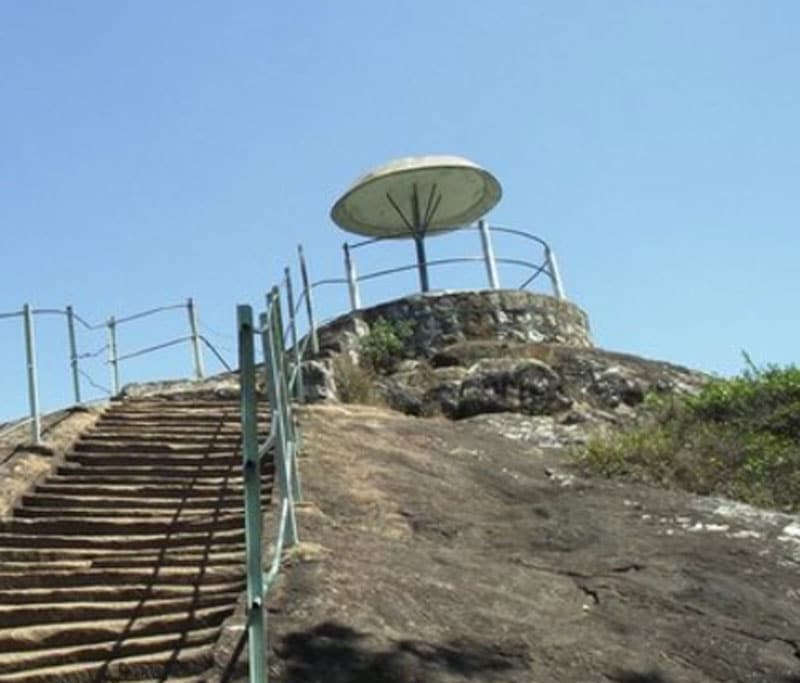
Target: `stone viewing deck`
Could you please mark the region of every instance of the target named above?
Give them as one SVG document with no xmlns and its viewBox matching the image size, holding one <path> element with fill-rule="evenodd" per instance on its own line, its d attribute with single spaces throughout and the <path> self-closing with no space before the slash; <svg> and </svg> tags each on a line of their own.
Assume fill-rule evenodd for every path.
<svg viewBox="0 0 800 683">
<path fill-rule="evenodd" d="M 367 333 L 374 322 L 382 318 L 388 321 L 405 321 L 410 323 L 411 335 L 407 342 L 407 349 L 411 357 L 429 358 L 439 349 L 457 343 L 470 340 L 489 340 L 522 343 L 554 343 L 572 347 L 593 348 L 587 314 L 575 304 L 555 297 L 521 290 L 486 290 L 482 291 L 442 291 L 408 296 L 339 317 L 319 330 L 320 350 L 323 356 L 356 350 L 359 338 Z"/>
</svg>

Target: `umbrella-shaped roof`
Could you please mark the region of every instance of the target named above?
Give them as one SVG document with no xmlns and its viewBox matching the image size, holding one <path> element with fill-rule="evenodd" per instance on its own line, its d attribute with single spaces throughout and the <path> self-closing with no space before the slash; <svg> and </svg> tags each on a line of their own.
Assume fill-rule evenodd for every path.
<svg viewBox="0 0 800 683">
<path fill-rule="evenodd" d="M 500 184 L 492 174 L 470 160 L 458 156 L 436 155 L 401 158 L 379 166 L 358 179 L 335 204 L 331 212 L 332 220 L 344 230 L 364 235 L 379 237 L 419 237 L 431 232 L 450 230 L 479 219 L 499 202 L 502 192 Z"/>
</svg>

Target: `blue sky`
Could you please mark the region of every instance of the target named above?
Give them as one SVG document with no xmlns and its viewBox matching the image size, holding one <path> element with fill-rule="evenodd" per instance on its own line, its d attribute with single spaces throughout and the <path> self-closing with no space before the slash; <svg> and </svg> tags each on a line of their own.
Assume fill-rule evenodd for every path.
<svg viewBox="0 0 800 683">
<path fill-rule="evenodd" d="M 795 363 L 800 325 L 795 311 L 800 247 L 800 3 L 776 1 L 466 1 L 222 3 L 201 1 L 131 2 L 7 0 L 0 4 L 0 242 L 0 312 L 19 309 L 25 301 L 41 308 L 71 305 L 92 322 L 194 297 L 205 333 L 232 358 L 235 303 L 256 302 L 304 243 L 314 279 L 342 276 L 341 244 L 346 237 L 327 218 L 331 204 L 355 177 L 372 166 L 408 154 L 447 153 L 465 155 L 492 170 L 504 186 L 504 199 L 488 217 L 494 223 L 529 228 L 550 242 L 558 255 L 568 296 L 589 313 L 597 345 L 725 374 L 740 370 L 742 348 L 758 362 Z M 39 322 L 39 352 L 45 408 L 70 398 L 63 320 L 43 317 Z M 0 320 L 0 419 L 25 411 L 22 334 L 19 321 Z M 173 311 L 120 329 L 122 352 L 185 333 L 182 313 Z M 123 367 L 123 380 L 185 374 L 191 370 L 188 349 L 178 348 Z M 360 271 L 412 260 L 411 245 L 399 244 L 358 255 Z M 434 272 L 433 286 L 482 286 L 484 273 L 476 267 Z M 396 296 L 416 286 L 412 276 L 369 285 L 366 301 Z M 432 241 L 433 255 L 474 252 L 476 237 L 456 236 Z M 317 301 L 327 315 L 346 309 L 345 291 L 325 287 Z M 82 352 L 103 346 L 102 333 L 79 338 Z M 108 370 L 99 362 L 87 368 L 100 384 L 108 384 Z M 505 284 L 516 284 L 517 272 L 502 274 Z"/>
</svg>

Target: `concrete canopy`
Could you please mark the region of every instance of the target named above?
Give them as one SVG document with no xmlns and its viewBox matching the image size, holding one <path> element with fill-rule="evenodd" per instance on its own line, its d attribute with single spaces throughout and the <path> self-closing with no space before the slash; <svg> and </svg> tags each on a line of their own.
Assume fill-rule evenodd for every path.
<svg viewBox="0 0 800 683">
<path fill-rule="evenodd" d="M 468 159 L 447 155 L 432 155 L 400 158 L 377 167 L 358 179 L 336 202 L 331 212 L 332 220 L 344 230 L 371 237 L 418 238 L 432 232 L 450 230 L 479 219 L 499 202 L 502 192 L 500 184 L 492 174 Z"/>
</svg>

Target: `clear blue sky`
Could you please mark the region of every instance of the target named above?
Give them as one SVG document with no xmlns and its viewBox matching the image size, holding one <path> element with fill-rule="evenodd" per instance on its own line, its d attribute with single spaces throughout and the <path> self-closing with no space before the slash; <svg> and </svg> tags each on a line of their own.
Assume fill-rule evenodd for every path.
<svg viewBox="0 0 800 683">
<path fill-rule="evenodd" d="M 467 155 L 492 170 L 504 185 L 504 199 L 490 215 L 492 222 L 531 228 L 551 243 L 559 258 L 568 295 L 589 313 L 597 345 L 729 375 L 742 367 L 740 349 L 747 349 L 758 363 L 798 361 L 797 266 L 800 249 L 800 4 L 792 1 L 538 1 L 265 2 L 6 0 L 0 4 L 0 222 L 1 229 L 0 312 L 18 309 L 25 300 L 39 307 L 73 306 L 92 321 L 194 297 L 210 340 L 233 350 L 232 335 L 236 302 L 256 302 L 304 242 L 314 278 L 342 276 L 340 243 L 346 238 L 328 219 L 330 205 L 357 174 L 391 158 L 420 152 Z M 22 338 L 18 322 L 0 321 L 0 419 L 25 411 Z M 64 321 L 47 318 L 39 324 L 44 407 L 68 400 Z M 120 331 L 123 352 L 184 332 L 181 314 L 168 315 Z M 144 374 L 173 377 L 189 371 L 188 351 L 181 349 L 123 369 L 123 381 Z M 482 271 L 434 272 L 433 286 L 481 284 Z M 373 285 L 364 294 L 372 302 L 414 288 L 414 278 Z M 376 265 L 410 261 L 410 244 L 372 255 Z M 346 308 L 345 292 L 326 289 L 319 298 L 328 315 Z M 80 339 L 84 351 L 103 344 L 102 335 Z M 108 385 L 107 369 L 97 363 L 92 376 Z M 447 247 L 463 251 L 473 249 L 473 239 Z"/>
</svg>

